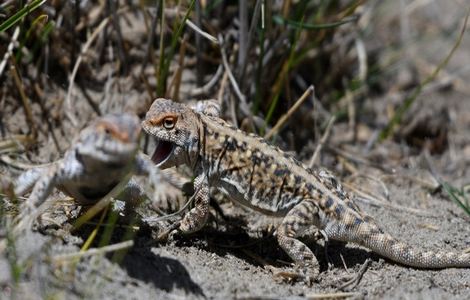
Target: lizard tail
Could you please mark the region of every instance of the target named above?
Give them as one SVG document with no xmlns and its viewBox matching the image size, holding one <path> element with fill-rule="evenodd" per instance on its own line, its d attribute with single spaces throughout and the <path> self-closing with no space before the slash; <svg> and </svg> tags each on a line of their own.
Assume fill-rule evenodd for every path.
<svg viewBox="0 0 470 300">
<path fill-rule="evenodd" d="M 333 239 L 349 242 L 354 242 L 370 249 L 376 253 L 398 263 L 418 268 L 433 269 L 457 267 L 470 268 L 470 253 L 460 252 L 462 253 L 447 251 L 426 251 L 402 242 L 383 231 L 371 217 L 364 214 L 359 215 L 355 214 L 348 214 L 343 217 L 345 221 L 341 223 L 335 222 L 329 222 L 324 229 L 327 236 Z"/>
<path fill-rule="evenodd" d="M 359 242 L 364 246 L 383 256 L 388 258 L 396 262 L 406 265 L 419 268 L 427 268 L 434 269 L 456 267 L 470 267 L 470 253 L 459 253 L 447 251 L 425 251 L 411 246 L 394 238 L 390 234 L 386 233 L 379 229 L 375 232 L 371 232 L 371 234 L 363 235 Z"/>
</svg>

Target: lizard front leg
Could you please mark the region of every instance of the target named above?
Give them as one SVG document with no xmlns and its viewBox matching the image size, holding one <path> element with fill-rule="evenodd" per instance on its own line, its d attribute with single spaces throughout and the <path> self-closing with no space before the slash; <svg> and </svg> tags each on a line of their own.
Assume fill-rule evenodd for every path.
<svg viewBox="0 0 470 300">
<path fill-rule="evenodd" d="M 44 211 L 46 207 L 41 206 L 50 194 L 54 187 L 56 187 L 68 181 L 74 181 L 79 180 L 83 173 L 83 165 L 78 160 L 72 159 L 62 160 L 55 163 L 44 169 L 40 176 L 36 182 L 30 196 L 22 206 L 21 212 L 17 217 L 17 230 L 20 230 L 30 228 L 35 219 Z"/>
<path fill-rule="evenodd" d="M 185 188 L 186 184 L 190 184 L 192 188 L 192 181 L 188 178 L 180 174 L 176 170 L 170 169 L 166 169 L 162 170 L 155 166 L 148 156 L 142 153 L 139 153 L 136 158 L 135 163 L 135 175 L 146 175 L 149 179 L 150 186 L 154 191 L 152 201 L 152 205 L 158 209 L 162 206 L 170 207 L 172 203 L 179 203 L 185 199 L 183 192 Z M 147 192 L 149 189 L 145 188 Z"/>
<path fill-rule="evenodd" d="M 302 242 L 297 238 L 307 229 L 311 226 L 319 223 L 319 210 L 314 201 L 304 200 L 292 208 L 288 214 L 284 218 L 277 230 L 277 238 L 280 246 L 292 259 L 300 270 L 306 282 L 309 284 L 319 275 L 319 264 L 313 252 Z"/>
<path fill-rule="evenodd" d="M 184 217 L 181 223 L 179 228 L 181 232 L 186 234 L 191 233 L 197 231 L 203 227 L 207 221 L 209 214 L 209 204 L 210 200 L 209 195 L 209 186 L 206 175 L 202 174 L 197 176 L 194 182 L 194 186 L 195 192 L 194 196 L 195 202 L 195 207 L 190 210 Z"/>
<path fill-rule="evenodd" d="M 30 228 L 35 219 L 41 214 L 42 210 L 39 206 L 44 202 L 51 192 L 52 190 L 58 183 L 59 172 L 58 171 L 59 167 L 56 163 L 46 170 L 42 170 L 38 179 L 35 184 L 30 196 L 22 206 L 20 214 L 17 217 L 17 222 L 16 230 L 20 231 L 27 228 Z M 33 175 L 38 174 L 34 173 L 30 173 Z"/>
<path fill-rule="evenodd" d="M 22 196 L 33 189 L 37 181 L 41 178 L 43 174 L 47 172 L 47 167 L 36 167 L 23 172 L 17 179 L 16 178 L 14 191 L 16 196 Z"/>
</svg>

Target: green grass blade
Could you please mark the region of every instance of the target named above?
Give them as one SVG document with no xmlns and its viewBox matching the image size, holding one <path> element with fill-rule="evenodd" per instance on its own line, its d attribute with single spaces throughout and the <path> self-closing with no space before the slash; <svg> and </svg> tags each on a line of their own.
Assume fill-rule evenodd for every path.
<svg viewBox="0 0 470 300">
<path fill-rule="evenodd" d="M 0 24 L 0 32 L 3 32 L 14 25 L 20 21 L 27 15 L 31 12 L 36 9 L 44 3 L 47 1 L 45 0 L 33 0 L 32 2 L 26 5 L 12 16 L 7 19 L 7 20 Z"/>
<path fill-rule="evenodd" d="M 262 95 L 262 89 L 261 84 L 262 86 L 263 66 L 263 61 L 265 53 L 264 45 L 265 35 L 265 29 L 263 25 L 260 30 L 259 45 L 260 53 L 258 58 L 258 62 L 256 78 L 256 87 L 255 98 L 254 103 L 252 107 L 252 112 L 257 115 L 259 108 L 260 104 Z"/>
<path fill-rule="evenodd" d="M 315 24 L 299 22 L 291 20 L 284 19 L 281 15 L 272 16 L 275 23 L 282 25 L 288 25 L 288 27 L 291 27 L 297 29 L 313 30 L 328 29 L 335 28 L 340 26 L 344 24 L 350 23 L 356 21 L 358 18 L 358 16 L 354 16 L 346 18 L 340 21 L 329 23 Z"/>
<path fill-rule="evenodd" d="M 51 21 L 49 21 L 44 27 L 41 34 L 41 41 L 42 43 L 46 43 L 48 41 L 49 37 L 50 34 L 55 27 L 55 22 Z"/>
<path fill-rule="evenodd" d="M 21 60 L 22 54 L 23 53 L 22 49 L 27 41 L 28 41 L 34 28 L 39 26 L 43 26 L 47 23 L 48 17 L 47 15 L 43 14 L 38 17 L 32 22 L 30 27 L 21 41 L 17 51 L 16 58 L 15 58 L 17 62 Z"/>
<path fill-rule="evenodd" d="M 442 185 L 444 189 L 452 200 L 466 212 L 466 214 L 470 216 L 470 207 L 468 204 L 469 200 L 465 197 L 465 193 L 462 191 L 452 186 L 446 182 L 441 182 Z M 460 197 L 464 198 L 466 203 L 460 200 Z"/>
<path fill-rule="evenodd" d="M 267 113 L 265 120 L 265 124 L 269 124 L 272 118 L 278 102 L 281 92 L 284 81 L 287 79 L 288 75 L 293 63 L 295 55 L 295 50 L 297 46 L 300 36 L 302 29 L 301 27 L 296 29 L 295 36 L 294 40 L 293 40 L 289 55 L 288 62 L 287 60 L 286 70 L 281 70 L 280 74 L 281 78 L 279 78 L 278 85 L 278 89 L 275 94 Z M 303 24 L 304 14 L 301 19 L 300 24 Z M 261 131 L 261 135 L 265 134 L 264 133 L 264 127 Z"/>
<path fill-rule="evenodd" d="M 163 69 L 160 70 L 160 76 L 159 81 L 160 85 L 158 87 L 158 95 L 165 96 L 166 90 L 166 81 L 168 74 L 171 62 L 175 52 L 178 41 L 181 36 L 187 20 L 195 5 L 195 0 L 192 0 L 185 14 L 176 31 L 172 36 L 170 47 L 170 49 L 164 61 L 163 65 Z"/>
<path fill-rule="evenodd" d="M 103 247 L 109 245 L 111 241 L 112 236 L 118 220 L 119 215 L 116 211 L 112 210 L 110 210 L 106 224 L 108 225 L 105 227 L 100 240 L 98 247 Z"/>
<path fill-rule="evenodd" d="M 165 56 L 164 37 L 165 17 L 164 13 L 165 7 L 165 1 L 160 0 L 158 7 L 159 7 L 159 12 L 160 24 L 160 42 L 159 49 L 160 47 L 159 55 L 159 59 L 158 66 L 156 74 L 157 74 L 157 97 L 164 97 L 166 86 L 166 79 L 163 75 L 165 63 Z"/>
</svg>

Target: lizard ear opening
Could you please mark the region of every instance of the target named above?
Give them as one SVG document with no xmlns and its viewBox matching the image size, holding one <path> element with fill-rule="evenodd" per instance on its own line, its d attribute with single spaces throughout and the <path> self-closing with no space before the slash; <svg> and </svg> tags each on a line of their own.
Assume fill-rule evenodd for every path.
<svg viewBox="0 0 470 300">
<path fill-rule="evenodd" d="M 165 162 L 170 156 L 173 151 L 174 146 L 173 143 L 166 141 L 160 140 L 157 145 L 153 154 L 151 158 L 154 163 L 158 166 Z"/>
</svg>

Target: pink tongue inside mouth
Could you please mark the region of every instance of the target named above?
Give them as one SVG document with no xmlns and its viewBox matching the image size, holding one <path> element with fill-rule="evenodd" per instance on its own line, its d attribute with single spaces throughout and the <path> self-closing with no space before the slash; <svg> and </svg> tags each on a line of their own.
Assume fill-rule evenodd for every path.
<svg viewBox="0 0 470 300">
<path fill-rule="evenodd" d="M 158 165 L 160 163 L 167 159 L 170 154 L 171 154 L 173 147 L 172 143 L 164 141 L 159 141 L 159 142 L 151 158 L 154 163 Z"/>
</svg>

